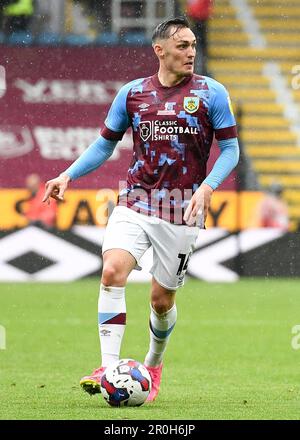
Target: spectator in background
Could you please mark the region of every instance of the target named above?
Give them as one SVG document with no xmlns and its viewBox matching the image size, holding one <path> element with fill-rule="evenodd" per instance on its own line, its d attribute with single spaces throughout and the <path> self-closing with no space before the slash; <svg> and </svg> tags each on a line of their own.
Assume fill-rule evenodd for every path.
<svg viewBox="0 0 300 440">
<path fill-rule="evenodd" d="M 56 226 L 57 208 L 57 200 L 52 199 L 49 204 L 42 203 L 44 192 L 44 188 L 45 184 L 41 180 L 38 174 L 29 174 L 26 179 L 26 188 L 29 190 L 30 194 L 28 198 L 18 201 L 16 205 L 16 210 L 27 218 L 30 224 L 36 224 L 41 225 L 48 228 Z"/>
<path fill-rule="evenodd" d="M 209 20 L 212 15 L 213 11 L 213 0 L 187 0 L 186 13 L 189 18 L 193 20 L 193 26 L 192 28 L 197 40 L 197 52 L 195 69 L 197 73 L 201 75 L 208 76 L 207 64 L 208 52 L 207 33 L 208 35 L 208 24 Z"/>
<path fill-rule="evenodd" d="M 6 35 L 10 34 L 14 32 L 24 31 L 28 31 L 34 12 L 34 5 L 33 0 L 17 0 L 13 1 L 7 1 L 1 2 L 1 6 L 4 6 L 2 10 L 3 18 L 3 30 Z"/>
<path fill-rule="evenodd" d="M 279 228 L 283 230 L 289 230 L 289 223 L 288 208 L 286 202 L 282 198 L 283 189 L 281 185 L 277 183 L 273 183 L 270 187 L 268 191 L 258 205 L 256 215 L 257 215 L 256 224 L 260 227 L 270 227 Z"/>
</svg>

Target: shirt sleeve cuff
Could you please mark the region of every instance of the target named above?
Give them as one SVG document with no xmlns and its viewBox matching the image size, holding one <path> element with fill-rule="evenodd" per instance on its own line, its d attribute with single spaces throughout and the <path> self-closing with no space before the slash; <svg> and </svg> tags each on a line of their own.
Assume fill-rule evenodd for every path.
<svg viewBox="0 0 300 440">
<path fill-rule="evenodd" d="M 103 129 L 101 131 L 101 137 L 102 135 L 105 139 L 113 141 L 118 141 L 122 139 L 125 132 L 126 131 L 117 132 L 110 129 L 104 125 Z"/>
<path fill-rule="evenodd" d="M 236 125 L 234 126 L 219 129 L 215 129 L 215 136 L 217 140 L 224 140 L 237 137 L 237 129 Z"/>
</svg>

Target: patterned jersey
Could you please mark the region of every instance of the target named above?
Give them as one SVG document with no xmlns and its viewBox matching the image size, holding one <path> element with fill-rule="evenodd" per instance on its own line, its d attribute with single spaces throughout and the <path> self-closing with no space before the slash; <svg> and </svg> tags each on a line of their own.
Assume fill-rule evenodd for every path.
<svg viewBox="0 0 300 440">
<path fill-rule="evenodd" d="M 126 186 L 120 191 L 118 203 L 148 215 L 155 216 L 177 224 L 181 224 L 184 211 L 192 195 L 206 177 L 206 167 L 214 134 L 218 141 L 237 137 L 236 124 L 231 107 L 229 95 L 224 86 L 210 78 L 194 74 L 186 78 L 176 86 L 168 87 L 161 85 L 157 74 L 151 77 L 134 80 L 122 87 L 113 102 L 106 119 L 101 135 L 108 140 L 120 140 L 128 127 L 132 128 L 134 146 L 132 160 L 128 170 Z"/>
</svg>

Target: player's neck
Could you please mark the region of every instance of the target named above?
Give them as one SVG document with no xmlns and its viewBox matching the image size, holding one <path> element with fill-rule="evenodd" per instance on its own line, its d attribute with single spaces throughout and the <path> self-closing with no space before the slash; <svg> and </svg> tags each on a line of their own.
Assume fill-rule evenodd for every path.
<svg viewBox="0 0 300 440">
<path fill-rule="evenodd" d="M 162 86 L 167 87 L 172 87 L 177 85 L 181 83 L 186 77 L 187 76 L 179 76 L 173 73 L 164 71 L 160 69 L 158 73 L 158 79 Z"/>
</svg>

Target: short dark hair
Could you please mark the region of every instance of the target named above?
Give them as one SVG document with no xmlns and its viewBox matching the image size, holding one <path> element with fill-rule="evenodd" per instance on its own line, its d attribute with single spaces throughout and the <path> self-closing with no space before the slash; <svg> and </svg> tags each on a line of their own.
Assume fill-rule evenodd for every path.
<svg viewBox="0 0 300 440">
<path fill-rule="evenodd" d="M 170 37 L 170 30 L 173 26 L 174 27 L 176 28 L 175 32 L 171 35 L 173 35 L 179 30 L 183 28 L 190 28 L 190 25 L 186 17 L 182 16 L 183 17 L 177 17 L 171 18 L 157 25 L 155 29 L 154 30 L 152 37 L 152 43 L 159 39 L 166 39 Z"/>
</svg>

